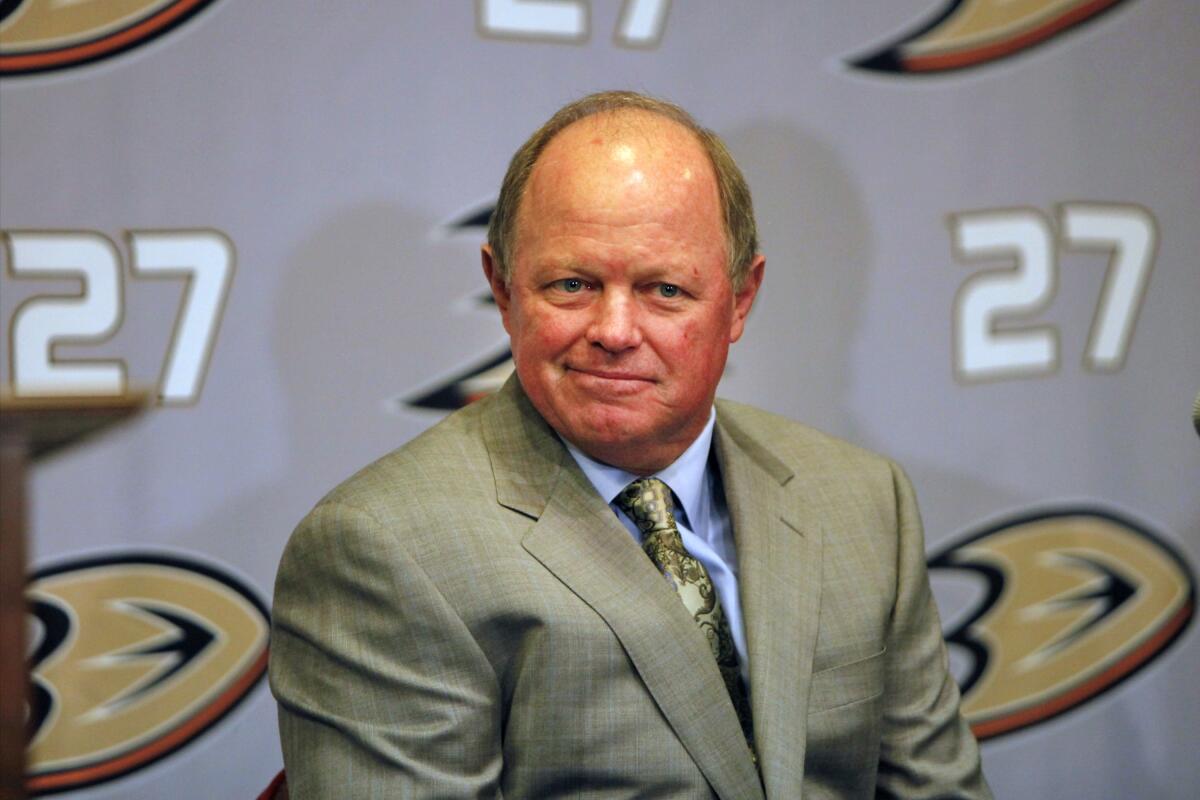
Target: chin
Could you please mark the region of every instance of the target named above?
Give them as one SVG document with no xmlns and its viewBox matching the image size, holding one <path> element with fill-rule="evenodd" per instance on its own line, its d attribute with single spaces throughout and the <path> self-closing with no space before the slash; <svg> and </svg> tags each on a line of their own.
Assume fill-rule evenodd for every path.
<svg viewBox="0 0 1200 800">
<path fill-rule="evenodd" d="M 575 425 L 568 429 L 568 434 L 563 435 L 587 454 L 599 460 L 619 467 L 628 468 L 628 462 L 648 457 L 653 450 L 662 443 L 661 435 L 650 429 L 625 425 L 599 427 L 588 425 Z"/>
<path fill-rule="evenodd" d="M 652 427 L 643 419 L 640 410 L 632 410 L 608 404 L 587 410 L 577 410 L 566 421 L 568 428 L 586 439 L 613 444 L 635 442 L 652 435 Z"/>
</svg>

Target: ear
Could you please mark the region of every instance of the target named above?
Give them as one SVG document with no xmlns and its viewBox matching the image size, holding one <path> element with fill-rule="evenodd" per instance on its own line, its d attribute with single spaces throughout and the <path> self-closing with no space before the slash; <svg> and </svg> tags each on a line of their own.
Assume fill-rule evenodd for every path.
<svg viewBox="0 0 1200 800">
<path fill-rule="evenodd" d="M 730 343 L 738 341 L 743 333 L 746 321 L 763 280 L 765 269 L 765 257 L 761 254 L 755 254 L 742 286 L 734 298 L 734 312 L 730 335 Z"/>
<path fill-rule="evenodd" d="M 481 249 L 482 268 L 498 308 L 501 314 L 505 330 L 509 331 L 509 311 L 511 304 L 511 296 L 510 289 L 500 272 L 497 265 L 498 263 L 489 244 L 484 244 Z"/>
</svg>

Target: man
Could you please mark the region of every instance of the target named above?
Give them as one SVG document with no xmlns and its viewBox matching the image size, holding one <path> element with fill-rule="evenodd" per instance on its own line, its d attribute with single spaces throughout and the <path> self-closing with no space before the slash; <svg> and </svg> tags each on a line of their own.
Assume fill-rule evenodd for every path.
<svg viewBox="0 0 1200 800">
<path fill-rule="evenodd" d="M 512 340 L 516 374 L 498 394 L 461 411 L 333 490 L 299 526 L 284 555 L 277 580 L 271 666 L 289 782 L 296 797 L 807 797 L 987 797 L 975 742 L 961 718 L 926 574 L 920 522 L 909 485 L 896 466 L 873 455 L 762 411 L 713 399 L 730 344 L 739 339 L 763 277 L 748 188 L 722 143 L 677 107 L 631 93 L 591 95 L 561 110 L 518 151 L 504 180 L 482 265 Z"/>
</svg>

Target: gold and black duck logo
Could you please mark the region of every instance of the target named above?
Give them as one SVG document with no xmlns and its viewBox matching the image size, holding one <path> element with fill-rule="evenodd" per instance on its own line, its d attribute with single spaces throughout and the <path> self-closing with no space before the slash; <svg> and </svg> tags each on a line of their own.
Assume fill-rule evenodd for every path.
<svg viewBox="0 0 1200 800">
<path fill-rule="evenodd" d="M 1193 572 L 1175 549 L 1145 526 L 1114 513 L 1091 507 L 1030 514 L 992 525 L 932 557 L 928 564 L 932 570 L 965 570 L 982 578 L 985 590 L 977 608 L 945 638 L 967 656 L 969 668 L 961 683 L 963 713 L 980 740 L 1028 728 L 1093 700 L 1152 663 L 1184 632 L 1194 613 L 1195 581 Z"/>
<path fill-rule="evenodd" d="M 498 391 L 514 370 L 511 348 L 500 345 L 492 354 L 480 358 L 446 377 L 438 379 L 432 385 L 408 395 L 392 398 L 387 402 L 396 408 L 408 407 L 443 412 L 456 410 Z M 438 234 L 445 236 L 455 236 L 466 233 L 482 240 L 494 209 L 494 203 L 489 202 L 470 209 L 443 225 Z M 490 292 L 485 290 L 471 300 L 470 306 L 496 313 L 497 309 Z"/>
<path fill-rule="evenodd" d="M 1127 1 L 1123 0 L 949 0 L 929 21 L 907 34 L 864 57 L 851 61 L 851 65 L 860 69 L 897 74 L 935 74 L 979 66 L 1022 53 L 1038 45 L 1051 41 Z"/>
<path fill-rule="evenodd" d="M 26 590 L 34 625 L 26 787 L 32 795 L 58 792 L 103 782 L 138 769 L 181 748 L 206 731 L 243 700 L 266 672 L 269 622 L 266 607 L 244 583 L 211 564 L 169 555 L 137 553 L 74 559 L 37 571 Z"/>
<path fill-rule="evenodd" d="M 60 0 L 0 0 L 0 75 L 16 75 L 62 69 L 107 58 L 143 44 L 180 25 L 214 0 L 105 0 L 101 2 L 64 2 Z"/>
</svg>

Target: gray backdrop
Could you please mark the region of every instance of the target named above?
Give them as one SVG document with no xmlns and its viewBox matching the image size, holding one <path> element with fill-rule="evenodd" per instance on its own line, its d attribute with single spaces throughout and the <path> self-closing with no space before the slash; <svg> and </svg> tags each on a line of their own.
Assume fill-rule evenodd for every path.
<svg viewBox="0 0 1200 800">
<path fill-rule="evenodd" d="M 483 295 L 478 249 L 484 232 L 468 218 L 489 208 L 512 150 L 559 105 L 589 91 L 627 86 L 678 101 L 724 137 L 751 181 L 769 267 L 746 337 L 733 350 L 721 394 L 786 414 L 895 457 L 909 469 L 921 499 L 931 554 L 1005 521 L 1060 508 L 1089 509 L 1133 519 L 1193 565 L 1200 557 L 1200 445 L 1188 418 L 1200 380 L 1200 217 L 1200 4 L 1187 0 L 1130 0 L 1064 31 L 1059 23 L 1102 3 L 873 0 L 853 3 L 743 2 L 305 2 L 217 0 L 173 29 L 101 61 L 0 78 L 0 227 L 11 234 L 0 284 L 1 380 L 13 384 L 14 320 L 25 300 L 80 293 L 78 279 L 16 275 L 22 231 L 91 231 L 115 241 L 122 266 L 121 325 L 107 340 L 56 345 L 55 359 L 124 359 L 129 387 L 154 387 L 168 352 L 183 282 L 134 275 L 127 231 L 217 230 L 231 241 L 237 260 L 202 384 L 191 404 L 164 404 L 108 435 L 40 463 L 32 475 L 31 571 L 86 555 L 136 551 L 189 557 L 233 574 L 268 603 L 278 557 L 293 525 L 332 484 L 437 421 L 443 412 L 410 403 L 505 352 L 505 334 Z M 985 772 L 1001 797 L 1191 797 L 1200 784 L 1198 638 L 1186 627 L 1169 648 L 1152 642 L 1139 650 L 1147 666 L 1062 714 L 985 741 Z M 263 680 L 224 718 L 165 758 L 81 790 L 86 798 L 252 797 L 281 766 L 272 699 Z M 928 62 L 892 58 L 893 70 L 853 66 L 953 8 L 968 29 L 947 58 L 978 62 L 967 68 L 928 71 Z M 968 618 L 981 591 L 968 572 L 948 571 L 934 583 L 948 624 Z M 1111 295 L 1113 351 L 1088 342 L 1100 297 Z M 1066 217 L 1099 208 L 1099 234 L 1071 233 Z M 950 17 L 905 52 L 946 46 Z M 0 23 L 0 53 L 21 50 L 11 36 L 21 8 Z M 1002 240 L 989 251 L 968 241 L 975 222 Z M 1176 623 L 1191 612 L 1187 595 L 1172 601 Z M 1146 282 L 1114 287 L 1118 272 Z"/>
</svg>

